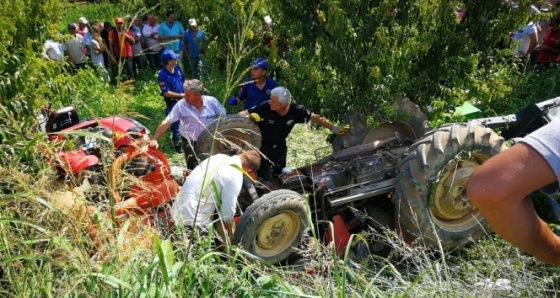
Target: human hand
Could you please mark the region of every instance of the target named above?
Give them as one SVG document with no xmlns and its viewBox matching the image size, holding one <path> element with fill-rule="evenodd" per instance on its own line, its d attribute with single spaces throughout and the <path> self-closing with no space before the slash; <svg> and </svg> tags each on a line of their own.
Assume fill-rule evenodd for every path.
<svg viewBox="0 0 560 298">
<path fill-rule="evenodd" d="M 335 126 L 332 128 L 332 132 L 337 135 L 340 136 L 345 134 L 350 130 L 350 126 L 349 124 L 345 124 L 341 126 Z"/>
<path fill-rule="evenodd" d="M 148 146 L 151 148 L 158 149 L 159 145 L 157 141 L 158 140 L 149 140 Z"/>
<path fill-rule="evenodd" d="M 250 115 L 249 115 L 252 121 L 253 120 L 255 122 L 262 122 L 264 119 L 261 118 L 259 114 L 255 113 L 250 113 Z"/>
<path fill-rule="evenodd" d="M 236 106 L 238 103 L 238 101 L 236 97 L 231 97 L 227 100 L 227 104 L 231 106 Z"/>
</svg>

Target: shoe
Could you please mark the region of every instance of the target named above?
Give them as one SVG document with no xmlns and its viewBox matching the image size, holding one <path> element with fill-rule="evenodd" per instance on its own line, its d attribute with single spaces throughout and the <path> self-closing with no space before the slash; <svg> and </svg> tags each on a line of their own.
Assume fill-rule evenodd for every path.
<svg viewBox="0 0 560 298">
<path fill-rule="evenodd" d="M 178 153 L 184 153 L 181 142 L 180 141 L 177 141 L 173 142 L 174 144 L 175 151 Z"/>
</svg>

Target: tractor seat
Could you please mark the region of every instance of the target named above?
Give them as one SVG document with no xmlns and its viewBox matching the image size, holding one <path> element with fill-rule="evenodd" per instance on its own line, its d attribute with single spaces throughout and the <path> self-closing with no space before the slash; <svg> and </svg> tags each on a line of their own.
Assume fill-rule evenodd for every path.
<svg viewBox="0 0 560 298">
<path fill-rule="evenodd" d="M 46 126 L 46 132 L 49 133 L 58 132 L 62 130 L 77 124 L 79 123 L 79 119 L 78 114 L 75 107 L 69 106 L 70 107 L 65 107 L 52 112 L 48 119 Z"/>
</svg>

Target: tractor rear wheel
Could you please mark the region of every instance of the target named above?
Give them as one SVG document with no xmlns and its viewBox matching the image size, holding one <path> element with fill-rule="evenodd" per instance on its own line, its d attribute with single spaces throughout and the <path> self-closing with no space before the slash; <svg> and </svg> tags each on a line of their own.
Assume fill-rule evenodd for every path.
<svg viewBox="0 0 560 298">
<path fill-rule="evenodd" d="M 220 153 L 231 155 L 247 150 L 256 149 L 260 148 L 262 138 L 258 125 L 247 117 L 236 115 L 229 115 L 225 117 L 216 119 L 206 127 L 199 136 L 196 143 L 195 151 L 201 161 L 209 156 Z"/>
<path fill-rule="evenodd" d="M 379 140 L 383 140 L 393 136 L 395 132 L 399 133 L 401 138 L 413 141 L 423 136 L 428 131 L 432 129 L 429 125 L 427 116 L 422 112 L 418 106 L 411 101 L 406 99 L 396 101 L 392 106 L 396 113 L 394 121 L 387 120 L 382 122 L 376 127 L 372 128 L 368 128 L 366 124 L 367 118 L 364 114 L 359 113 L 355 114 L 347 115 L 343 121 L 344 124 L 350 124 L 350 131 L 343 135 L 335 138 L 333 144 L 334 153 L 357 145 L 370 143 Z"/>
<path fill-rule="evenodd" d="M 301 244 L 306 224 L 304 219 L 307 218 L 307 208 L 306 203 L 302 196 L 294 191 L 286 190 L 276 190 L 264 195 L 247 208 L 236 227 L 233 240 L 233 243 L 243 248 L 253 256 L 259 260 L 274 264 L 287 259 Z"/>
<path fill-rule="evenodd" d="M 482 215 L 470 202 L 466 195 L 466 186 L 469 178 L 475 169 L 491 157 L 501 152 L 507 148 L 503 139 L 490 129 L 476 124 L 452 124 L 431 132 L 410 147 L 410 154 L 402 161 L 395 185 L 395 193 L 393 200 L 400 230 L 422 240 L 428 245 L 435 248 L 454 249 L 467 243 L 469 237 L 473 239 L 481 238 L 485 233 L 487 226 Z"/>
</svg>

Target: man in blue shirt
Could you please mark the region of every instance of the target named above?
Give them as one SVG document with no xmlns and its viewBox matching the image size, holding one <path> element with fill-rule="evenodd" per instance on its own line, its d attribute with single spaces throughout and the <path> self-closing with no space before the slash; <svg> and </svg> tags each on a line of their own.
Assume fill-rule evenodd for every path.
<svg viewBox="0 0 560 298">
<path fill-rule="evenodd" d="M 190 30 L 186 31 L 183 38 L 183 42 L 185 45 L 186 53 L 188 57 L 189 64 L 192 74 L 193 78 L 200 79 L 199 64 L 203 64 L 202 65 L 203 76 L 206 78 L 208 74 L 206 62 L 202 57 L 205 51 L 206 47 L 206 39 L 204 33 L 198 28 L 196 20 L 192 17 L 189 21 Z"/>
<path fill-rule="evenodd" d="M 251 77 L 246 80 L 239 92 L 237 97 L 232 97 L 228 99 L 228 104 L 234 106 L 244 101 L 244 109 L 247 110 L 264 102 L 270 100 L 270 94 L 271 90 L 278 86 L 276 81 L 266 76 L 269 65 L 267 61 L 263 58 L 258 58 L 251 63 Z"/>
<path fill-rule="evenodd" d="M 164 50 L 161 56 L 161 60 L 165 66 L 160 71 L 158 77 L 158 83 L 160 88 L 161 94 L 164 98 L 166 106 L 165 114 L 169 115 L 176 103 L 184 97 L 183 84 L 185 80 L 185 76 L 181 69 L 177 64 L 179 57 L 181 57 L 170 50 Z M 183 149 L 180 143 L 179 123 L 178 122 L 171 124 L 172 140 L 177 153 L 182 153 Z"/>
<path fill-rule="evenodd" d="M 165 49 L 172 50 L 181 57 L 182 47 L 181 40 L 185 32 L 183 25 L 179 22 L 175 20 L 174 12 L 169 10 L 166 14 L 166 21 L 160 24 L 159 28 L 158 37 L 159 41 L 164 45 Z"/>
<path fill-rule="evenodd" d="M 226 116 L 226 110 L 215 97 L 203 95 L 204 88 L 202 82 L 196 79 L 191 80 L 186 80 L 183 85 L 183 89 L 185 90 L 184 99 L 182 99 L 174 106 L 172 110 L 162 122 L 156 130 L 150 141 L 150 146 L 157 148 L 158 146 L 157 140 L 168 128 L 173 123 L 180 123 L 180 132 L 183 142 L 183 147 L 187 168 L 191 170 L 195 168 L 198 163 L 198 159 L 194 151 L 197 139 L 203 130 L 216 118 Z"/>
</svg>

